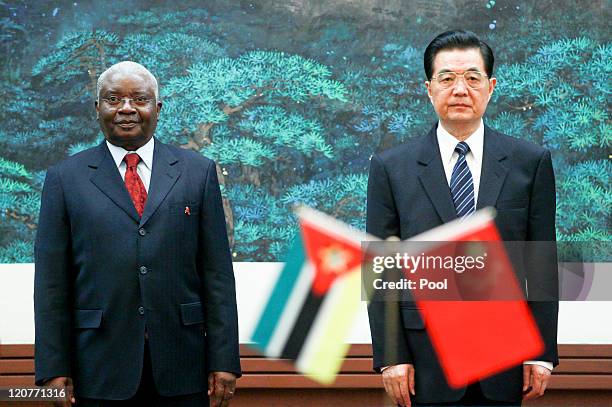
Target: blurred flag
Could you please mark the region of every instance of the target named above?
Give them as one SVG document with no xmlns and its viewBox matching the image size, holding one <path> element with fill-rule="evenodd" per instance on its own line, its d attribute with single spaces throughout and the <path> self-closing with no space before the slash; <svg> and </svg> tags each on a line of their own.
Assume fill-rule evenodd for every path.
<svg viewBox="0 0 612 407">
<path fill-rule="evenodd" d="M 360 266 L 365 256 L 361 247 L 361 241 L 378 240 L 326 215 L 308 208 L 300 208 L 298 212 L 301 230 L 286 258 L 286 262 L 266 304 L 251 338 L 253 345 L 268 357 L 294 360 L 297 370 L 322 384 L 332 384 L 350 345 L 345 342 L 359 308 L 361 279 Z M 439 360 L 450 386 L 459 387 L 521 363 L 543 352 L 543 343 L 526 300 L 498 301 L 435 301 L 420 297 L 416 291 L 414 297 Z M 434 252 L 450 242 L 469 241 L 489 242 L 487 247 L 495 261 L 495 276 L 504 282 L 503 295 L 511 294 L 512 299 L 523 297 L 493 221 L 494 211 L 486 208 L 475 213 L 468 220 L 451 222 L 414 237 L 410 241 L 430 242 L 428 251 Z M 406 253 L 415 246 L 406 245 Z M 398 345 L 390 342 L 389 347 Z"/>
<path fill-rule="evenodd" d="M 525 300 L 469 301 L 438 301 L 420 300 L 416 291 L 415 299 L 424 321 L 427 331 L 449 384 L 454 387 L 461 387 L 478 380 L 520 364 L 537 356 L 543 352 L 544 345 L 532 314 Z M 451 222 L 417 236 L 409 240 L 426 242 L 439 241 L 443 244 L 450 242 L 474 241 L 483 243 L 489 255 L 488 261 L 492 263 L 485 272 L 495 274 L 495 290 L 502 290 L 502 294 L 493 294 L 493 298 L 523 298 L 523 294 L 517 280 L 494 222 L 494 210 L 486 208 L 477 212 L 467 220 Z"/>
<path fill-rule="evenodd" d="M 255 346 L 268 357 L 294 360 L 298 371 L 323 384 L 332 384 L 350 345 L 346 343 L 346 338 L 351 329 L 359 308 L 361 280 L 360 269 L 362 258 L 361 243 L 367 235 L 320 212 L 307 208 L 300 208 L 297 212 L 300 220 L 301 232 L 295 240 L 286 258 L 286 263 L 273 289 L 251 339 Z"/>
</svg>

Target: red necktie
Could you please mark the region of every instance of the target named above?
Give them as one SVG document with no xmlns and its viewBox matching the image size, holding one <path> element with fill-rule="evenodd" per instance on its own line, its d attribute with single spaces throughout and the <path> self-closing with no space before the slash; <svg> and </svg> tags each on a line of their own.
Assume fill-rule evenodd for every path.
<svg viewBox="0 0 612 407">
<path fill-rule="evenodd" d="M 140 160 L 140 156 L 135 153 L 131 154 L 125 154 L 124 161 L 126 162 L 127 168 L 125 176 L 125 181 L 126 187 L 130 195 L 138 214 L 142 217 L 147 197 L 147 192 L 142 181 L 137 172 L 137 166 Z"/>
</svg>

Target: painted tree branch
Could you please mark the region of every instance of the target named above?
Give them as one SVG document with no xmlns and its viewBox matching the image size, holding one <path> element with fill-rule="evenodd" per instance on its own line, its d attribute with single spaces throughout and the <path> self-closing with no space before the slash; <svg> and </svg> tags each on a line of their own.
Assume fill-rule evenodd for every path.
<svg viewBox="0 0 612 407">
<path fill-rule="evenodd" d="M 8 217 L 12 219 L 17 220 L 24 223 L 28 229 L 33 230 L 37 229 L 37 224 L 32 221 L 32 216 L 28 214 L 22 214 L 14 210 L 10 209 L 6 209 L 5 212 Z"/>
</svg>

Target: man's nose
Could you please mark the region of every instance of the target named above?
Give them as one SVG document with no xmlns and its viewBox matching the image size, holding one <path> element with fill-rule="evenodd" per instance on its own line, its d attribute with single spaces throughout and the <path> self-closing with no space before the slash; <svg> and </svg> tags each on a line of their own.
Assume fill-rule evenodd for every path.
<svg viewBox="0 0 612 407">
<path fill-rule="evenodd" d="M 463 76 L 459 76 L 457 79 L 453 88 L 453 94 L 458 95 L 463 95 L 467 94 L 467 86 L 465 80 Z"/>
<path fill-rule="evenodd" d="M 131 99 L 127 98 L 123 98 L 125 99 L 121 99 L 120 104 L 118 110 L 118 112 L 125 113 L 132 113 L 136 111 L 132 105 L 131 103 Z"/>
</svg>

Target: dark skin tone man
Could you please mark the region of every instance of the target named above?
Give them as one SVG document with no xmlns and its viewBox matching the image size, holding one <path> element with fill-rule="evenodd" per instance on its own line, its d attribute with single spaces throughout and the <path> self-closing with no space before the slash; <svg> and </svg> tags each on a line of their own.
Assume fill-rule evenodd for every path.
<svg viewBox="0 0 612 407">
<path fill-rule="evenodd" d="M 139 65 L 131 63 L 122 63 L 105 73 L 99 83 L 98 100 L 95 101 L 95 108 L 100 126 L 106 140 L 113 145 L 129 151 L 135 151 L 142 147 L 150 141 L 154 134 L 157 124 L 158 117 L 162 107 L 162 103 L 157 97 L 157 85 L 154 77 Z M 235 390 L 237 376 L 233 373 L 222 371 L 211 371 L 208 375 L 208 393 L 211 407 L 228 407 Z M 65 400 L 55 405 L 69 406 L 76 402 L 72 378 L 65 376 L 59 376 L 46 381 L 44 385 L 50 387 L 62 387 L 67 389 L 67 396 Z"/>
<path fill-rule="evenodd" d="M 162 107 L 162 101 L 156 100 L 152 80 L 141 74 L 127 71 L 119 71 L 108 75 L 102 85 L 100 93 L 100 99 L 95 102 L 97 117 L 106 140 L 115 145 L 130 151 L 136 150 L 146 144 L 152 137 L 156 128 L 158 117 Z"/>
</svg>

